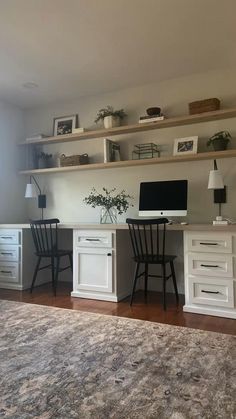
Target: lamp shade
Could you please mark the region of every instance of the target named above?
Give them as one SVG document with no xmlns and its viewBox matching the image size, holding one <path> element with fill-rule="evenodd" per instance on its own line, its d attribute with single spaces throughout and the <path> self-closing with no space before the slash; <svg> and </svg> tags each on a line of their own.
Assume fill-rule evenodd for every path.
<svg viewBox="0 0 236 419">
<path fill-rule="evenodd" d="M 37 198 L 37 193 L 35 185 L 30 183 L 26 185 L 25 198 Z"/>
<path fill-rule="evenodd" d="M 224 189 L 224 185 L 221 173 L 219 170 L 211 170 L 209 174 L 208 189 Z"/>
</svg>

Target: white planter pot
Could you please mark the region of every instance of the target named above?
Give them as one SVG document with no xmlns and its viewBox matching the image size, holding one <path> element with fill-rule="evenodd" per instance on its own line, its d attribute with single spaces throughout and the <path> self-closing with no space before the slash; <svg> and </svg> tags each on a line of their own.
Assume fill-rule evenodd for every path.
<svg viewBox="0 0 236 419">
<path fill-rule="evenodd" d="M 118 117 L 113 116 L 109 115 L 111 116 L 106 116 L 103 121 L 104 121 L 104 128 L 109 129 L 115 127 L 120 126 L 120 118 Z"/>
</svg>

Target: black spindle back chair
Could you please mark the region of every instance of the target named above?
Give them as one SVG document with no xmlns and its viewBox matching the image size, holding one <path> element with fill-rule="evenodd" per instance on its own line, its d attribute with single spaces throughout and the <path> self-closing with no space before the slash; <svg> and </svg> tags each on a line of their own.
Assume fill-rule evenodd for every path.
<svg viewBox="0 0 236 419">
<path fill-rule="evenodd" d="M 33 238 L 35 249 L 35 253 L 38 258 L 36 265 L 32 282 L 31 287 L 31 294 L 33 289 L 36 279 L 38 271 L 48 268 L 51 268 L 52 279 L 52 283 L 55 296 L 57 285 L 59 272 L 63 271 L 68 268 L 73 269 L 72 254 L 72 250 L 62 250 L 58 248 L 58 224 L 60 223 L 59 219 L 55 219 L 33 220 L 30 223 L 31 230 Z M 64 256 L 68 256 L 69 258 L 70 265 L 64 268 L 60 268 L 60 258 Z M 50 258 L 51 264 L 41 267 L 40 268 L 41 259 L 43 258 Z"/>
<path fill-rule="evenodd" d="M 125 221 L 128 223 L 133 253 L 133 259 L 136 263 L 136 267 L 135 272 L 132 292 L 131 296 L 130 305 L 132 304 L 137 281 L 138 278 L 144 275 L 145 281 L 145 298 L 147 294 L 148 277 L 152 277 L 163 278 L 163 306 L 166 311 L 166 281 L 172 276 L 177 303 L 179 299 L 173 260 L 177 257 L 173 255 L 166 255 L 165 251 L 166 239 L 166 225 L 168 222 L 168 218 L 148 219 L 143 220 L 137 219 L 131 219 L 129 218 Z M 162 269 L 162 275 L 153 275 L 148 273 L 149 264 L 153 264 L 160 265 Z M 169 264 L 171 272 L 169 276 L 166 275 L 166 264 Z M 144 264 L 144 272 L 139 273 L 140 264 Z"/>
</svg>

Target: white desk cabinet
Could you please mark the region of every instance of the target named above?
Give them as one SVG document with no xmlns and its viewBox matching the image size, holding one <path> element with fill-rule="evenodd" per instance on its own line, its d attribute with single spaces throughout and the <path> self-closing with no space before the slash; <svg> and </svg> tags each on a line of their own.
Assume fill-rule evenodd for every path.
<svg viewBox="0 0 236 419">
<path fill-rule="evenodd" d="M 236 318 L 236 297 L 235 292 L 236 286 L 235 271 L 236 235 L 229 232 L 184 231 L 184 259 L 185 281 L 185 302 L 184 311 L 188 312 L 212 315 L 223 317 Z"/>
<path fill-rule="evenodd" d="M 128 231 L 116 230 L 74 230 L 73 237 L 73 261 L 74 265 L 73 284 L 73 291 L 71 295 L 75 297 L 87 298 L 117 302 L 130 294 L 133 274 L 134 265 L 131 258 L 131 250 L 129 244 L 129 240 Z"/>
<path fill-rule="evenodd" d="M 27 289 L 30 287 L 36 260 L 34 253 L 34 246 L 30 229 L 8 229 L 0 228 L 0 288 L 19 290 Z M 46 277 L 42 275 L 37 282 L 37 285 L 47 282 Z"/>
</svg>

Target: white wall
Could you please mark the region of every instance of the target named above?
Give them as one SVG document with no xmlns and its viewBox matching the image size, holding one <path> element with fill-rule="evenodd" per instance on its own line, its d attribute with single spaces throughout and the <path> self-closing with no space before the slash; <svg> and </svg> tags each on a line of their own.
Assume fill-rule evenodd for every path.
<svg viewBox="0 0 236 419">
<path fill-rule="evenodd" d="M 78 172 L 40 176 L 39 180 L 45 188 L 48 198 L 47 216 L 57 216 L 63 221 L 99 221 L 99 209 L 93 209 L 83 204 L 83 199 L 94 185 L 98 189 L 103 186 L 110 188 L 115 187 L 119 190 L 125 188 L 127 192 L 134 196 L 134 208 L 130 208 L 127 214 L 133 216 L 137 215 L 139 185 L 140 181 L 172 179 L 189 179 L 189 212 L 188 221 L 193 222 L 208 222 L 214 218 L 218 210 L 217 206 L 213 204 L 212 191 L 207 190 L 208 173 L 214 162 L 207 161 L 195 162 L 149 166 L 134 168 L 128 168 Z M 26 136 L 41 132 L 51 135 L 53 117 L 78 113 L 81 126 L 88 128 L 95 128 L 94 120 L 98 109 L 109 104 L 117 108 L 124 108 L 129 115 L 124 124 L 137 122 L 139 115 L 144 114 L 146 107 L 160 105 L 167 116 L 188 114 L 188 102 L 209 97 L 219 97 L 222 102 L 222 107 L 231 107 L 236 105 L 236 95 L 233 89 L 236 81 L 236 71 L 229 70 L 195 75 L 179 79 L 171 80 L 156 84 L 141 86 L 94 97 L 81 98 L 69 103 L 56 103 L 46 107 L 29 110 L 25 112 Z M 115 139 L 121 143 L 122 155 L 124 159 L 130 158 L 134 144 L 152 141 L 161 145 L 161 155 L 172 155 L 174 138 L 195 135 L 199 135 L 199 151 L 206 149 L 206 139 L 219 130 L 228 129 L 235 138 L 232 142 L 231 147 L 236 149 L 236 118 L 226 120 L 166 129 L 143 133 L 120 136 Z M 52 152 L 58 154 L 88 153 L 92 162 L 101 162 L 103 158 L 103 139 L 98 139 L 80 141 L 70 144 L 58 144 L 47 148 Z M 228 188 L 228 202 L 223 207 L 224 216 L 235 218 L 235 183 L 236 175 L 235 158 L 218 161 L 218 165 L 221 170 Z M 36 204 L 31 202 L 29 212 L 31 216 L 38 216 Z M 125 220 L 125 214 L 120 220 Z"/>
<path fill-rule="evenodd" d="M 3 102 L 0 102 L 0 182 L 0 223 L 8 223 L 21 222 L 27 220 L 26 205 L 24 197 L 25 179 L 18 176 L 19 160 L 19 154 L 17 144 L 24 136 L 23 113 L 20 109 Z"/>
</svg>

